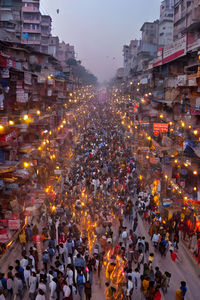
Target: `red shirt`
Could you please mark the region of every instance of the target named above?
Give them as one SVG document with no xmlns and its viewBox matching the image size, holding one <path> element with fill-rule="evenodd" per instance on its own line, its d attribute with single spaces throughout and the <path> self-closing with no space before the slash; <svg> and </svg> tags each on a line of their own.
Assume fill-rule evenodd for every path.
<svg viewBox="0 0 200 300">
<path fill-rule="evenodd" d="M 178 257 L 177 254 L 174 252 L 172 252 L 171 254 L 171 258 L 174 262 Z"/>
<path fill-rule="evenodd" d="M 161 300 L 161 295 L 160 291 L 157 291 L 154 296 L 153 300 Z"/>
</svg>

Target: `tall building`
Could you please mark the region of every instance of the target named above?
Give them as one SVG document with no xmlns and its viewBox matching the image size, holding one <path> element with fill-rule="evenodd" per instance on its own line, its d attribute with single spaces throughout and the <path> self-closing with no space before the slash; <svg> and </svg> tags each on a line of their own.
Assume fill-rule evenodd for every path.
<svg viewBox="0 0 200 300">
<path fill-rule="evenodd" d="M 200 0 L 175 0 L 174 15 L 174 38 L 175 40 L 179 38 L 184 35 L 187 35 L 187 49 L 188 51 L 199 50 L 200 46 Z"/>
<path fill-rule="evenodd" d="M 128 77 L 130 76 L 130 72 L 133 67 L 134 63 L 135 58 L 136 60 L 137 54 L 138 49 L 139 41 L 135 39 L 136 40 L 131 40 L 129 45 L 124 45 L 123 49 L 124 63 L 124 77 Z"/>
<path fill-rule="evenodd" d="M 22 0 L 22 42 L 25 44 L 29 45 L 35 49 L 35 50 L 40 51 L 41 49 L 41 14 L 39 9 L 40 1 L 41 0 Z"/>
<path fill-rule="evenodd" d="M 158 44 L 163 47 L 172 43 L 173 41 L 173 33 L 174 23 L 173 25 L 174 19 L 174 0 L 163 0 L 161 4 L 160 11 L 159 27 L 159 31 Z"/>
<path fill-rule="evenodd" d="M 52 20 L 50 16 L 48 15 L 42 15 L 41 18 L 41 52 L 46 53 L 48 54 L 49 40 L 50 40 L 51 32 L 51 26 Z"/>
<path fill-rule="evenodd" d="M 21 39 L 21 14 L 22 0 L 0 0 L 0 39 L 10 41 L 20 41 Z"/>
<path fill-rule="evenodd" d="M 153 22 L 145 22 L 141 28 L 140 31 L 142 31 L 142 42 L 149 44 L 157 45 L 158 43 L 158 37 L 159 25 L 159 21 L 157 20 Z"/>
<path fill-rule="evenodd" d="M 52 36 L 49 38 L 48 53 L 49 54 L 55 57 L 56 58 L 58 57 L 59 43 L 59 39 L 56 35 L 56 37 Z"/>
<path fill-rule="evenodd" d="M 74 59 L 75 59 L 75 53 L 74 46 L 70 45 L 71 44 L 67 44 L 64 42 L 60 43 L 59 42 L 59 46 L 57 59 L 64 64 L 66 64 L 67 60 L 71 58 Z"/>
</svg>

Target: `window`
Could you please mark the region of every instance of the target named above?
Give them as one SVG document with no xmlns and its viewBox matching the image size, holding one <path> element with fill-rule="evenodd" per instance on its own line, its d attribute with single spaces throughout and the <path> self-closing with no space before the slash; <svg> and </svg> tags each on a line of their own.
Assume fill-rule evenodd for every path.
<svg viewBox="0 0 200 300">
<path fill-rule="evenodd" d="M 24 23 L 23 26 L 24 29 L 30 29 L 30 24 L 28 24 Z"/>
</svg>

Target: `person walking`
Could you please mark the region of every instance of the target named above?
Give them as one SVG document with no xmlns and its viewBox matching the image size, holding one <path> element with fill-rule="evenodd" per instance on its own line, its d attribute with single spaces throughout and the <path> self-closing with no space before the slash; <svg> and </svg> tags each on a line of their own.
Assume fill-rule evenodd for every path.
<svg viewBox="0 0 200 300">
<path fill-rule="evenodd" d="M 29 284 L 29 294 L 30 300 L 35 300 L 37 285 L 37 279 L 35 271 L 34 273 L 33 271 L 31 277 L 30 275 Z"/>
<path fill-rule="evenodd" d="M 83 292 L 86 280 L 85 281 L 85 276 L 84 276 L 82 271 L 79 271 L 77 275 L 77 287 L 78 293 L 80 297 L 80 300 L 84 299 L 83 298 Z"/>
<path fill-rule="evenodd" d="M 126 226 L 125 228 L 124 226 L 122 234 L 122 239 L 125 247 L 126 249 L 127 242 L 128 234 L 126 230 Z"/>
<path fill-rule="evenodd" d="M 186 283 L 185 281 L 181 281 L 181 285 L 179 289 L 176 290 L 176 300 L 184 300 L 187 290 Z"/>
<path fill-rule="evenodd" d="M 85 292 L 86 300 L 90 300 L 92 296 L 92 289 L 90 281 L 86 281 L 85 286 Z"/>
</svg>

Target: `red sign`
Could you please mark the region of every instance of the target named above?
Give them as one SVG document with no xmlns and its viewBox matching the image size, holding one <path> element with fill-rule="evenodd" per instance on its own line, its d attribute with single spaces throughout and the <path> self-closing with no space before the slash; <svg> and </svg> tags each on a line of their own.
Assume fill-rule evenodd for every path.
<svg viewBox="0 0 200 300">
<path fill-rule="evenodd" d="M 153 132 L 154 136 L 159 136 L 159 131 L 155 131 L 155 129 Z"/>
<path fill-rule="evenodd" d="M 164 47 L 163 52 L 163 64 L 167 63 L 176 59 L 186 54 L 186 36 L 185 36 L 181 38 L 168 45 Z"/>
<path fill-rule="evenodd" d="M 170 126 L 166 123 L 154 123 L 153 126 L 153 131 L 164 132 L 168 132 L 168 127 Z"/>
<path fill-rule="evenodd" d="M 18 219 L 14 220 L 8 220 L 8 226 L 10 230 L 16 230 L 20 228 L 20 220 Z"/>
<path fill-rule="evenodd" d="M 0 225 L 6 227 L 8 226 L 8 220 L 4 219 L 1 219 L 0 221 Z"/>
<path fill-rule="evenodd" d="M 200 110 L 197 110 L 193 108 L 191 108 L 190 111 L 191 115 L 200 115 Z"/>
<path fill-rule="evenodd" d="M 11 143 L 12 145 L 13 139 L 14 138 L 18 137 L 17 136 L 17 132 L 14 130 L 10 132 L 11 133 L 5 134 L 0 136 L 0 141 L 5 142 L 5 143 L 10 145 Z"/>
</svg>

